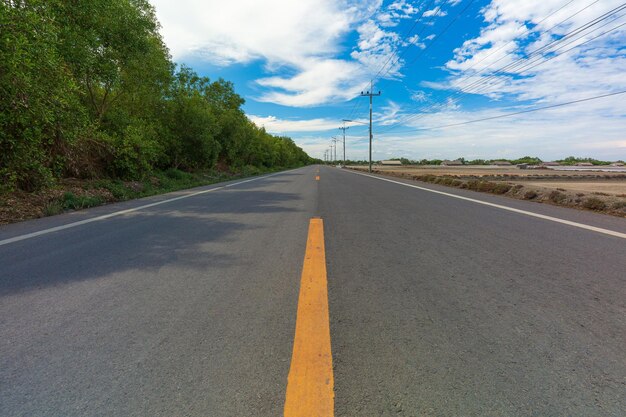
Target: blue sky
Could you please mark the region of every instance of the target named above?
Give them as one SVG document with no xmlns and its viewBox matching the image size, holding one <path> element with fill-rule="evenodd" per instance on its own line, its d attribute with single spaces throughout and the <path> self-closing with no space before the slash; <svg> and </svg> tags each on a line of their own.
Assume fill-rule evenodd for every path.
<svg viewBox="0 0 626 417">
<path fill-rule="evenodd" d="M 374 158 L 513 158 L 533 154 L 547 160 L 573 155 L 613 160 L 626 159 L 626 93 L 553 109 L 447 128 L 442 126 L 593 97 L 626 90 L 626 24 L 626 11 L 619 0 L 428 0 L 420 1 L 398 0 L 262 0 L 205 1 L 201 0 L 152 0 L 161 23 L 163 37 L 177 63 L 183 63 L 213 79 L 221 77 L 234 82 L 237 92 L 247 100 L 244 109 L 249 118 L 272 133 L 289 135 L 313 157 L 322 157 L 345 118 L 367 122 L 369 102 L 358 93 L 369 88 L 371 78 L 382 95 L 374 99 Z M 364 160 L 367 156 L 367 126 L 348 122 L 347 158 Z"/>
</svg>

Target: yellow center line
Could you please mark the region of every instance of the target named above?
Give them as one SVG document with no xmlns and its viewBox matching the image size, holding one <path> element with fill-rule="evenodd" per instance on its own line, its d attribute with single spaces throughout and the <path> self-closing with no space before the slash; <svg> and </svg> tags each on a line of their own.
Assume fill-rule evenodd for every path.
<svg viewBox="0 0 626 417">
<path fill-rule="evenodd" d="M 334 384 L 332 366 L 326 267 L 324 241 L 323 220 L 314 217 L 310 222 L 299 296 L 294 343 L 287 388 L 284 412 L 284 417 L 332 417 L 334 413 Z"/>
</svg>

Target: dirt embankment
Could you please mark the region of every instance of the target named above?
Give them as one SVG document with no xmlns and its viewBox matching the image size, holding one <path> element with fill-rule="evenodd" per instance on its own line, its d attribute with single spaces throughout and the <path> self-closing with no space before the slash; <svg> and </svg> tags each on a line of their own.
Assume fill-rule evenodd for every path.
<svg viewBox="0 0 626 417">
<path fill-rule="evenodd" d="M 30 219 L 54 215 L 63 212 L 97 206 L 113 202 L 134 199 L 184 189 L 207 185 L 218 182 L 262 173 L 255 171 L 244 171 L 235 173 L 227 171 L 189 173 L 176 170 L 169 170 L 165 172 L 156 173 L 152 176 L 140 181 L 65 179 L 59 180 L 54 186 L 33 192 L 16 191 L 0 194 L 0 225 L 18 222 Z"/>
<path fill-rule="evenodd" d="M 518 199 L 599 212 L 626 218 L 626 192 L 622 192 L 626 187 L 626 173 L 566 173 L 550 171 L 546 172 L 517 172 L 511 169 L 500 170 L 494 169 L 471 169 L 407 168 L 374 167 L 373 173 L 420 181 L 452 187 L 496 194 Z M 348 167 L 357 170 L 368 170 L 363 167 Z"/>
</svg>

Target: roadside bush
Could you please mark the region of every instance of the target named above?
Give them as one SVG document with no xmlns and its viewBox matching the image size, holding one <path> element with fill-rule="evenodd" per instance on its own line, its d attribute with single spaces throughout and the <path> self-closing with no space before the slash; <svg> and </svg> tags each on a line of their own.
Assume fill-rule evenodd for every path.
<svg viewBox="0 0 626 417">
<path fill-rule="evenodd" d="M 612 206 L 613 209 L 622 209 L 626 208 L 626 201 L 617 201 L 619 202 L 614 202 Z"/>
<path fill-rule="evenodd" d="M 191 178 L 191 174 L 188 173 L 175 168 L 169 168 L 164 172 L 165 176 L 171 179 L 180 180 L 188 179 Z"/>
<path fill-rule="evenodd" d="M 483 181 L 479 181 L 477 185 L 477 187 L 478 191 L 487 192 L 493 192 L 495 185 L 494 183 Z"/>
<path fill-rule="evenodd" d="M 156 162 L 160 155 L 161 149 L 159 144 L 154 138 L 147 126 L 139 124 L 128 126 L 123 135 L 117 136 L 112 140 L 115 156 L 112 166 L 114 170 L 113 175 L 121 178 L 134 179 L 143 178 L 152 171 L 153 164 Z"/>
<path fill-rule="evenodd" d="M 477 180 L 471 180 L 466 183 L 467 189 L 474 190 L 479 190 L 480 184 L 481 183 Z"/>
<path fill-rule="evenodd" d="M 549 200 L 555 203 L 559 204 L 565 201 L 566 199 L 566 195 L 560 192 L 555 190 L 550 193 L 548 199 L 549 197 Z"/>
<path fill-rule="evenodd" d="M 533 191 L 534 190 L 529 190 L 524 194 L 524 198 L 530 200 L 534 199 L 538 196 L 537 192 Z"/>
<path fill-rule="evenodd" d="M 497 183 L 494 187 L 493 189 L 493 193 L 496 194 L 504 194 L 510 191 L 512 187 L 510 184 L 501 183 Z"/>
<path fill-rule="evenodd" d="M 587 208 L 588 209 L 599 211 L 605 210 L 607 206 L 605 202 L 597 198 L 593 197 L 589 198 L 583 202 L 583 207 Z"/>
</svg>

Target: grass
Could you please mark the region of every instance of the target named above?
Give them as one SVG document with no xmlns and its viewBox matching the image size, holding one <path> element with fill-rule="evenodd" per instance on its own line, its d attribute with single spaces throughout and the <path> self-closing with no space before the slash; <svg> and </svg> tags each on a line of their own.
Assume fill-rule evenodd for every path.
<svg viewBox="0 0 626 417">
<path fill-rule="evenodd" d="M 59 214 L 63 212 L 63 206 L 61 202 L 56 200 L 48 203 L 44 206 L 43 211 L 43 215 L 47 217 L 47 216 L 51 216 Z"/>
<path fill-rule="evenodd" d="M 170 169 L 160 172 L 156 172 L 141 181 L 126 182 L 121 180 L 108 179 L 95 181 L 91 187 L 106 189 L 111 193 L 115 200 L 120 201 L 144 197 L 212 184 L 218 182 L 241 177 L 244 174 L 229 174 L 217 172 L 212 172 L 190 173 L 175 169 Z"/>
<path fill-rule="evenodd" d="M 170 169 L 153 173 L 149 176 L 140 181 L 124 181 L 117 179 L 104 179 L 86 182 L 81 186 L 87 195 L 79 195 L 74 192 L 65 192 L 61 197 L 47 203 L 43 208 L 43 216 L 49 216 L 56 215 L 68 210 L 77 210 L 101 205 L 109 201 L 121 201 L 139 198 L 202 186 L 239 178 L 279 171 L 286 168 L 265 169 L 249 166 L 240 169 L 233 173 L 228 173 L 217 171 L 211 171 L 190 173 L 176 169 Z"/>
<path fill-rule="evenodd" d="M 77 196 L 71 192 L 66 192 L 63 196 L 61 200 L 61 205 L 64 210 L 75 210 L 87 208 L 97 206 L 102 204 L 106 201 L 102 197 L 96 196 Z"/>
</svg>

